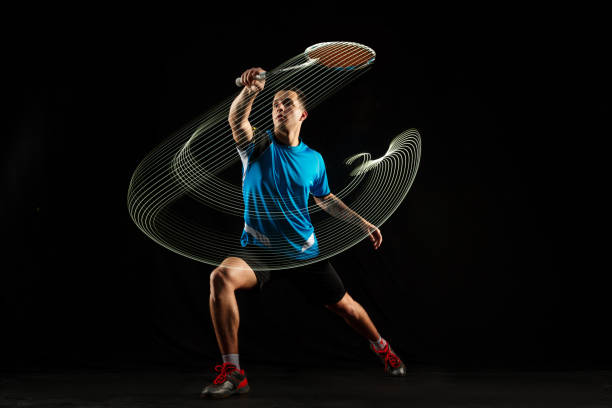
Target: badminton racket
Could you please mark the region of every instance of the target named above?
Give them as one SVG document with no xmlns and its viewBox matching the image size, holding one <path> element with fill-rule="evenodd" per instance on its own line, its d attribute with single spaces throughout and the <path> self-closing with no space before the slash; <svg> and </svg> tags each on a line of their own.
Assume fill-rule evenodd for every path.
<svg viewBox="0 0 612 408">
<path fill-rule="evenodd" d="M 327 42 L 315 44 L 307 48 L 304 53 L 307 61 L 301 64 L 293 66 L 261 73 L 255 76 L 256 79 L 261 80 L 279 73 L 306 68 L 314 65 L 318 65 L 332 69 L 343 70 L 351 70 L 360 69 L 372 63 L 375 59 L 376 54 L 372 49 L 362 44 L 351 42 Z M 242 79 L 239 77 L 234 81 L 238 87 L 244 86 Z"/>
</svg>

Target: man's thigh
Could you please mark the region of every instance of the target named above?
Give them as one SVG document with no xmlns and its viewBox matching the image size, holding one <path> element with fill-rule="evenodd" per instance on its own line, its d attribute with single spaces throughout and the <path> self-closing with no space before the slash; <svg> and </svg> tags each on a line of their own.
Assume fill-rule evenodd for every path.
<svg viewBox="0 0 612 408">
<path fill-rule="evenodd" d="M 237 258 L 247 265 L 249 270 L 253 275 L 249 275 L 256 280 L 250 282 L 254 285 L 248 287 L 251 288 L 257 286 L 260 291 L 263 291 L 263 286 L 271 280 L 272 276 L 271 272 L 267 269 L 266 260 L 269 255 L 265 249 L 255 246 L 248 245 L 250 246 L 240 248 L 225 259 Z"/>
</svg>

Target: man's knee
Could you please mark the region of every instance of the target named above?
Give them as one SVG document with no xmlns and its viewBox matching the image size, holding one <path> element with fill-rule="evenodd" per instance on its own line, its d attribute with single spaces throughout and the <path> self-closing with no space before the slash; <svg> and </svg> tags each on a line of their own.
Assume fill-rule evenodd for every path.
<svg viewBox="0 0 612 408">
<path fill-rule="evenodd" d="M 225 290 L 235 290 L 244 287 L 249 287 L 253 285 L 254 275 L 243 261 L 238 258 L 228 258 L 210 273 L 210 290 L 217 292 Z"/>
<path fill-rule="evenodd" d="M 337 302 L 333 304 L 325 305 L 325 307 L 339 315 L 343 317 L 356 317 L 357 313 L 356 303 L 348 293 L 347 291 L 344 296 Z"/>
<path fill-rule="evenodd" d="M 231 281 L 229 269 L 224 266 L 219 266 L 213 270 L 210 275 L 210 288 L 211 292 L 217 292 L 221 291 L 225 289 L 231 289 Z"/>
</svg>

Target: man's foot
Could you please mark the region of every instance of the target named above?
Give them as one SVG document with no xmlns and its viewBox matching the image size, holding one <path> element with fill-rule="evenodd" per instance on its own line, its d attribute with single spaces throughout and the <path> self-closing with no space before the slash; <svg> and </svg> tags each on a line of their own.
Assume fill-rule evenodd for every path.
<svg viewBox="0 0 612 408">
<path fill-rule="evenodd" d="M 390 346 L 388 341 L 383 350 L 377 351 L 372 344 L 370 347 L 378 356 L 385 367 L 385 375 L 392 376 L 406 376 L 406 367 L 399 357 L 393 351 Z"/>
<path fill-rule="evenodd" d="M 247 381 L 246 375 L 243 369 L 238 370 L 235 365 L 228 363 L 222 363 L 224 364 L 215 366 L 215 371 L 219 373 L 212 383 L 208 385 L 202 390 L 201 395 L 202 398 L 225 398 L 237 394 L 245 394 L 249 392 L 250 388 Z"/>
</svg>

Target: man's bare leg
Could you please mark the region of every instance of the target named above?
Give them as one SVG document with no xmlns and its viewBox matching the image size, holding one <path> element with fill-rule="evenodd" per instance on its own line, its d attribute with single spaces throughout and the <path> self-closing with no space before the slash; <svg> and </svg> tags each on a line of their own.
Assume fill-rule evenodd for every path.
<svg viewBox="0 0 612 408">
<path fill-rule="evenodd" d="M 223 360 L 223 365 L 214 367 L 218 374 L 212 383 L 205 386 L 199 395 L 203 398 L 224 398 L 236 394 L 245 394 L 250 390 L 244 369 L 240 369 L 238 347 L 239 312 L 234 290 L 252 288 L 258 283 L 253 271 L 241 258 L 228 257 L 211 273 L 210 282 L 210 297 L 209 301 L 212 320 L 216 336 Z"/>
<path fill-rule="evenodd" d="M 209 301 L 211 316 L 218 344 L 222 355 L 231 354 L 238 354 L 238 343 L 239 313 L 238 307 L 235 295 L 235 290 L 242 289 L 249 289 L 253 287 L 258 283 L 255 275 L 251 268 L 241 258 L 231 257 L 225 259 L 219 266 L 212 271 L 210 278 L 210 296 Z"/>
<path fill-rule="evenodd" d="M 358 333 L 369 340 L 371 346 L 385 366 L 385 373 L 392 376 L 406 376 L 406 366 L 388 344 L 386 340 L 382 338 L 364 308 L 358 302 L 354 301 L 347 292 L 344 297 L 335 304 L 325 306 L 339 315 Z"/>
<path fill-rule="evenodd" d="M 362 336 L 372 341 L 379 339 L 380 335 L 369 316 L 363 307 L 350 296 L 347 292 L 344 296 L 338 303 L 331 305 L 325 305 L 328 309 L 333 311 L 344 319 L 349 326 Z"/>
</svg>

